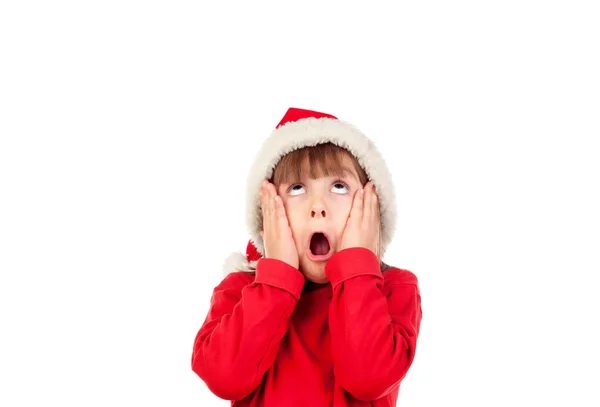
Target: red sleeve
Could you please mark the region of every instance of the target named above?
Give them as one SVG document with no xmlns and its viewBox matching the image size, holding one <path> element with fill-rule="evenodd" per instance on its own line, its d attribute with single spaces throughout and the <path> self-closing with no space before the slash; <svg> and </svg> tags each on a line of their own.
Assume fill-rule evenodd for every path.
<svg viewBox="0 0 600 407">
<path fill-rule="evenodd" d="M 343 388 L 358 400 L 370 401 L 383 397 L 396 387 L 405 376 L 414 359 L 422 315 L 420 294 L 416 276 L 408 270 L 390 270 L 392 278 L 388 280 L 385 286 L 378 259 L 370 250 L 363 248 L 349 248 L 336 253 L 328 262 L 325 270 L 333 289 L 333 295 L 329 311 L 329 325 L 332 338 L 331 346 L 334 365 L 334 373 Z"/>
<path fill-rule="evenodd" d="M 192 359 L 192 369 L 215 395 L 225 400 L 241 400 L 251 393 L 259 386 L 266 371 L 272 366 L 281 341 L 287 330 L 289 319 L 304 287 L 305 277 L 296 269 L 284 262 L 275 259 L 263 258 L 258 261 L 255 278 L 243 273 L 234 273 L 229 275 L 214 289 L 208 314 L 194 341 Z"/>
</svg>

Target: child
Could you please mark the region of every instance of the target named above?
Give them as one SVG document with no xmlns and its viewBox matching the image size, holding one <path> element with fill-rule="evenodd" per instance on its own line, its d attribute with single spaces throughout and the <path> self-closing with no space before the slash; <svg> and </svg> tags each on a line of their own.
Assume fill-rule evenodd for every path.
<svg viewBox="0 0 600 407">
<path fill-rule="evenodd" d="M 248 198 L 247 217 L 251 236 L 245 255 L 235 254 L 226 262 L 226 276 L 214 290 L 208 314 L 194 341 L 191 368 L 217 397 L 232 401 L 232 406 L 247 407 L 395 406 L 401 383 L 413 361 L 422 317 L 420 292 L 416 276 L 410 271 L 388 266 L 382 260 L 395 228 L 395 197 L 391 177 L 382 158 L 371 141 L 355 128 L 331 115 L 291 107 L 265 143 L 252 168 L 248 180 Z"/>
</svg>

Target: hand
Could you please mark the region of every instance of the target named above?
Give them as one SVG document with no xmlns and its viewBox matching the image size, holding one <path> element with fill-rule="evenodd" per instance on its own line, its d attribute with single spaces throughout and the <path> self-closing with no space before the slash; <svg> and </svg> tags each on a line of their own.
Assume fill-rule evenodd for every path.
<svg viewBox="0 0 600 407">
<path fill-rule="evenodd" d="M 379 211 L 379 203 L 375 188 L 371 182 L 368 182 L 363 189 L 356 192 L 354 198 L 353 203 L 342 237 L 340 250 L 353 247 L 363 247 L 368 249 L 378 255 L 379 246 L 380 220 Z"/>
<path fill-rule="evenodd" d="M 277 194 L 275 186 L 266 179 L 261 185 L 260 196 L 263 220 L 263 231 L 259 232 L 263 239 L 265 250 L 265 257 L 277 259 L 285 262 L 297 269 L 299 266 L 299 258 L 297 250 L 283 203 L 281 197 Z"/>
</svg>

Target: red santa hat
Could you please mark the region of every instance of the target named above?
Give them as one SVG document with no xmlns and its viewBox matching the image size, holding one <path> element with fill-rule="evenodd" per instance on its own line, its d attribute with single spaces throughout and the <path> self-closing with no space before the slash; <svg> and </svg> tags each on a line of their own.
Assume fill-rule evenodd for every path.
<svg viewBox="0 0 600 407">
<path fill-rule="evenodd" d="M 347 150 L 355 157 L 377 190 L 380 206 L 382 240 L 381 257 L 392 239 L 396 225 L 396 204 L 395 191 L 391 175 L 382 156 L 372 141 L 353 125 L 330 114 L 297 108 L 289 108 L 284 116 L 271 134 L 265 141 L 255 158 L 247 179 L 246 207 L 247 226 L 250 236 L 245 255 L 241 253 L 233 253 L 226 261 L 223 270 L 225 274 L 235 271 L 255 271 L 256 261 L 264 255 L 264 246 L 260 233 L 262 229 L 262 214 L 260 206 L 260 185 L 263 180 L 271 178 L 275 167 L 284 155 L 301 148 L 330 142 Z"/>
</svg>

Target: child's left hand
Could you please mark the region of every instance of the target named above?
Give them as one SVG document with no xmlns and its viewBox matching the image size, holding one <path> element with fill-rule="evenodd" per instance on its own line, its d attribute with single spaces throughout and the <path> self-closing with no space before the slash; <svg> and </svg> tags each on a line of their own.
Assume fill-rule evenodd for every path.
<svg viewBox="0 0 600 407">
<path fill-rule="evenodd" d="M 342 237 L 340 250 L 353 247 L 364 247 L 376 254 L 379 238 L 379 203 L 375 188 L 370 181 L 365 186 L 361 194 L 361 189 L 355 193 L 352 207 Z"/>
</svg>

